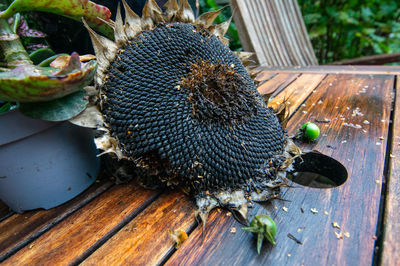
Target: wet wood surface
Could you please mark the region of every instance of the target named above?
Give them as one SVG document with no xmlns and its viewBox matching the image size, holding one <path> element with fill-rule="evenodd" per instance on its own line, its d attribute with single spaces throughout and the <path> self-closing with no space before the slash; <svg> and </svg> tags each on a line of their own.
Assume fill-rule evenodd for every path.
<svg viewBox="0 0 400 266">
<path fill-rule="evenodd" d="M 397 76 L 395 107 L 393 121 L 393 128 L 391 140 L 391 148 L 389 156 L 390 160 L 389 171 L 389 175 L 386 176 L 387 186 L 386 206 L 384 216 L 383 252 L 381 259 L 382 265 L 400 265 L 400 211 L 399 213 L 400 207 L 400 76 Z"/>
<path fill-rule="evenodd" d="M 37 265 L 58 264 L 63 263 L 68 264 L 80 260 L 88 252 L 118 230 L 120 225 L 129 220 L 143 209 L 155 198 L 157 192 L 143 189 L 136 185 L 128 184 L 124 186 L 115 186 L 76 211 L 58 224 L 24 247 L 15 254 L 4 261 L 4 265 L 15 265 L 19 264 L 30 265 Z"/>
<path fill-rule="evenodd" d="M 385 158 L 391 102 L 391 92 L 394 80 L 392 76 L 378 76 L 370 77 L 347 75 L 340 76 L 328 75 L 293 116 L 288 125 L 288 133 L 293 133 L 304 122 L 316 119 L 327 119 L 332 122 L 321 125 L 322 137 L 314 144 L 302 145 L 304 149 L 315 149 L 336 159 L 346 166 L 349 176 L 347 182 L 338 188 L 328 189 L 309 188 L 294 184 L 295 188 L 285 189 L 281 197 L 286 201 L 276 200 L 264 207 L 257 205 L 253 213 L 263 213 L 273 216 L 278 226 L 276 246 L 265 245 L 260 256 L 255 251 L 255 240 L 251 235 L 239 229 L 243 226 L 225 216 L 212 217 L 208 223 L 207 237 L 202 246 L 199 239 L 200 228 L 196 229 L 182 248 L 173 254 L 167 263 L 173 265 L 179 262 L 183 264 L 219 264 L 222 260 L 227 264 L 247 265 L 274 264 L 280 265 L 295 264 L 312 265 L 316 264 L 329 265 L 357 264 L 368 265 L 372 263 L 376 235 Z M 301 241 L 301 246 L 286 235 L 291 234 Z M 333 221 L 339 225 L 340 229 L 332 227 Z M 232 228 L 236 228 L 236 233 L 232 233 Z M 355 125 L 347 127 L 345 123 Z M 368 121 L 368 125 L 363 122 Z"/>
<path fill-rule="evenodd" d="M 321 189 L 306 187 L 293 183 L 291 188 L 283 188 L 279 199 L 266 204 L 254 204 L 254 208 L 250 210 L 250 218 L 257 214 L 269 214 L 276 221 L 278 229 L 275 246 L 265 243 L 259 256 L 256 251 L 254 237 L 248 232 L 241 230 L 242 226 L 226 210 L 216 210 L 211 213 L 204 232 L 194 217 L 195 209 L 194 203 L 182 193 L 177 191 L 160 192 L 143 189 L 133 182 L 125 185 L 114 185 L 105 181 L 96 184 L 77 198 L 52 210 L 40 210 L 6 216 L 0 223 L 0 261 L 2 265 L 45 264 L 65 264 L 104 265 L 133 264 L 137 265 L 156 264 L 256 265 L 265 264 L 284 265 L 288 264 L 301 265 L 327 264 L 332 265 L 352 264 L 369 265 L 374 261 L 387 265 L 399 264 L 399 204 L 400 115 L 399 99 L 392 115 L 391 110 L 396 82 L 396 75 L 381 71 L 371 74 L 371 68 L 346 75 L 324 70 L 318 73 L 277 71 L 265 70 L 258 73 L 259 91 L 263 93 L 276 92 L 269 104 L 275 106 L 285 100 L 290 106 L 290 118 L 287 128 L 289 135 L 294 134 L 299 126 L 307 121 L 320 121 L 321 137 L 315 143 L 299 143 L 303 150 L 317 150 L 338 160 L 347 168 L 349 176 L 347 182 L 337 188 Z M 178 250 L 170 234 L 170 229 L 188 233 L 188 238 Z M 9 209 L 0 206 L 1 215 L 9 215 Z M 301 244 L 288 237 L 288 233 L 293 235 Z M 332 222 L 339 226 L 333 227 Z"/>
<path fill-rule="evenodd" d="M 97 265 L 99 261 L 107 265 L 111 265 L 115 264 L 122 265 L 155 265 L 164 259 L 170 251 L 174 248 L 175 242 L 170 235 L 169 230 L 184 231 L 188 234 L 195 222 L 194 211 L 194 206 L 186 196 L 179 192 L 165 193 L 128 224 L 121 229 L 121 230 L 83 262 L 83 265 Z"/>
<path fill-rule="evenodd" d="M 96 183 L 87 190 L 84 194 L 79 196 L 65 204 L 50 210 L 26 212 L 22 214 L 14 214 L 0 223 L 0 260 L 7 257 L 16 252 L 20 248 L 29 244 L 38 236 L 39 236 L 48 230 L 54 225 L 63 220 L 75 211 L 103 192 L 108 188 L 112 186 L 112 183 L 108 181 L 104 181 L 100 183 Z"/>
</svg>

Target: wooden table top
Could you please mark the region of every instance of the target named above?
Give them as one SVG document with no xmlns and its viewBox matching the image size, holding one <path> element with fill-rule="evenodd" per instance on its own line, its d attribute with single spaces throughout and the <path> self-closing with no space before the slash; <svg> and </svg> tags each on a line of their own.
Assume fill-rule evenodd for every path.
<svg viewBox="0 0 400 266">
<path fill-rule="evenodd" d="M 4 265 L 81 264 L 85 265 L 144 264 L 157 264 L 258 265 L 262 264 L 285 265 L 370 265 L 374 263 L 385 265 L 400 265 L 400 112 L 400 95 L 395 93 L 400 89 L 400 67 L 366 67 L 320 66 L 311 68 L 257 69 L 260 94 L 275 92 L 276 97 L 269 103 L 272 107 L 286 99 L 290 106 L 291 117 L 287 126 L 288 134 L 293 134 L 305 121 L 325 120 L 330 122 L 320 124 L 321 136 L 316 143 L 302 144 L 302 149 L 315 149 L 340 161 L 348 169 L 349 179 L 341 186 L 329 189 L 321 189 L 306 187 L 293 183 L 293 187 L 283 188 L 279 199 L 263 205 L 257 204 L 250 211 L 250 218 L 256 214 L 269 214 L 276 221 L 278 230 L 275 246 L 265 243 L 259 256 L 256 251 L 254 237 L 241 229 L 241 225 L 226 210 L 216 210 L 211 213 L 204 233 L 194 217 L 195 206 L 192 200 L 178 191 L 161 192 L 143 189 L 133 182 L 123 185 L 115 185 L 107 179 L 101 179 L 80 196 L 54 209 L 31 211 L 21 214 L 12 213 L 0 202 L 0 262 Z M 190 236 L 179 249 L 175 249 L 175 243 L 169 234 L 169 230 L 184 230 Z M 301 242 L 295 241 L 287 235 L 293 236 Z"/>
</svg>

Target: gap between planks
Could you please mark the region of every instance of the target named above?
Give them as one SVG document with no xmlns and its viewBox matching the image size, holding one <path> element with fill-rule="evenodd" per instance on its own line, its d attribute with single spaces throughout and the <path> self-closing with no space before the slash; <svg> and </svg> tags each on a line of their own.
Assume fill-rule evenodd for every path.
<svg viewBox="0 0 400 266">
<path fill-rule="evenodd" d="M 87 190 L 74 199 L 64 204 L 50 210 L 38 210 L 26 212 L 22 214 L 18 214 L 16 213 L 0 223 L 0 231 L 4 232 L 0 237 L 0 262 L 6 259 L 29 244 L 36 239 L 72 214 L 77 210 L 87 204 L 112 186 L 111 181 L 105 181 L 98 184 L 96 183 Z"/>
<path fill-rule="evenodd" d="M 385 160 L 383 173 L 381 195 L 379 209 L 379 213 L 377 221 L 377 227 L 375 237 L 376 235 L 377 239 L 375 243 L 373 259 L 373 265 L 378 265 L 381 260 L 382 260 L 384 231 L 384 220 L 386 201 L 388 190 L 388 183 L 390 179 L 390 173 L 391 155 L 393 147 L 394 126 L 395 114 L 395 109 L 396 99 L 395 95 L 396 87 L 396 76 L 394 80 L 393 93 L 393 97 L 391 105 L 391 109 L 389 121 L 394 121 L 391 123 L 389 123 L 389 127 L 387 141 L 385 156 Z M 396 263 L 392 265 L 397 265 Z"/>
<path fill-rule="evenodd" d="M 116 234 L 97 250 L 81 263 L 84 265 L 96 265 L 100 262 L 105 265 L 115 264 L 120 265 L 124 264 L 129 265 L 153 265 L 160 264 L 169 254 L 174 248 L 175 242 L 170 235 L 169 230 L 185 231 L 188 235 L 196 224 L 194 214 L 195 211 L 194 204 L 189 197 L 178 191 L 169 191 L 163 194 L 134 219 L 127 224 Z"/>
<path fill-rule="evenodd" d="M 48 264 L 69 263 L 79 260 L 89 252 L 97 247 L 105 241 L 113 234 L 117 232 L 123 225 L 127 223 L 154 200 L 159 194 L 159 192 L 147 190 L 131 183 L 127 184 L 114 186 L 79 209 L 33 241 L 29 246 L 25 246 L 15 254 L 4 261 L 4 265 L 27 264 Z"/>
<path fill-rule="evenodd" d="M 392 121 L 392 139 L 388 156 L 389 156 L 389 166 L 386 183 L 386 199 L 383 207 L 384 211 L 383 216 L 383 222 L 381 226 L 382 233 L 381 242 L 381 249 L 377 263 L 381 265 L 400 265 L 400 247 L 399 243 L 400 227 L 400 217 L 399 213 L 400 205 L 400 76 L 397 76 L 396 81 L 394 107 Z"/>
<path fill-rule="evenodd" d="M 269 75 L 263 76 L 269 79 L 265 82 L 261 82 L 261 94 L 266 91 L 270 92 L 274 88 L 277 90 L 281 89 L 286 91 L 280 93 L 270 102 L 269 106 L 277 106 L 282 99 L 286 98 L 290 103 L 289 117 L 291 116 L 325 78 L 325 74 L 318 75 L 312 74 L 299 75 L 287 74 L 276 74 L 271 79 Z M 207 238 L 207 234 L 211 231 L 215 222 L 227 224 L 238 224 L 233 218 L 219 213 L 216 209 L 210 215 L 205 232 L 204 238 Z M 202 241 L 202 227 L 200 226 L 194 227 L 193 233 L 188 236 L 192 239 L 197 239 L 194 241 Z M 185 249 L 185 245 L 178 250 L 179 254 L 183 254 L 186 253 L 180 249 Z M 176 249 L 175 252 L 171 253 L 167 258 L 176 256 Z M 278 212 L 270 205 L 270 211 L 276 213 Z M 288 189 L 283 189 L 281 196 L 284 196 Z M 165 260 L 162 263 L 170 264 L 169 260 Z M 280 206 L 281 202 L 276 204 Z M 228 213 L 224 211 L 223 213 Z"/>
<path fill-rule="evenodd" d="M 299 80 L 294 74 L 295 79 L 293 79 L 293 83 L 289 90 L 293 93 L 289 97 L 290 100 L 295 94 L 296 100 L 290 105 L 295 108 L 290 111 L 293 113 L 297 107 L 295 106 L 302 103 L 312 91 L 313 86 L 317 86 L 321 80 L 326 76 L 324 75 L 317 75 L 317 78 L 315 75 L 309 76 L 311 75 L 301 75 L 301 78 Z M 118 232 L 124 225 L 120 225 L 117 230 L 111 230 L 114 232 L 109 233 L 104 236 L 100 242 L 99 241 L 90 248 L 89 248 L 83 253 L 74 258 L 73 262 L 79 262 L 83 260 L 87 257 L 91 257 L 92 251 L 94 255 L 97 249 L 110 238 L 112 238 L 114 233 Z M 193 228 L 188 230 L 190 231 L 197 226 L 193 220 L 188 228 Z M 171 247 L 169 247 L 164 257 L 171 253 Z M 297 90 L 299 88 L 304 88 L 300 94 Z M 278 94 L 275 102 L 281 98 Z M 308 84 L 307 88 L 304 87 L 305 83 Z M 285 79 L 281 79 L 285 82 L 288 81 Z M 289 85 L 290 81 L 286 84 Z M 129 219 L 125 222 L 128 223 Z M 271 79 L 272 81 L 275 76 Z M 311 86 L 310 83 L 310 78 L 311 80 Z"/>
<path fill-rule="evenodd" d="M 82 262 L 83 265 L 94 265 L 99 263 L 106 264 L 110 263 L 137 264 L 145 263 L 156 264 L 165 264 L 176 251 L 173 240 L 168 233 L 168 229 L 177 230 L 183 230 L 192 237 L 191 232 L 202 232 L 202 227 L 198 225 L 194 218 L 194 203 L 181 193 L 176 194 L 164 194 L 154 202 L 134 219 L 127 224 L 94 252 L 84 260 Z M 296 97 L 292 104 L 292 113 L 296 109 L 301 102 L 310 94 L 326 75 L 305 75 L 301 78 L 297 79 L 299 75 L 287 74 L 269 76 L 263 76 L 269 81 L 264 83 L 263 89 L 269 86 L 278 88 L 281 86 L 285 87 L 291 84 L 290 90 L 294 96 L 289 96 L 289 98 Z M 176 212 L 166 211 L 167 209 L 172 207 L 176 208 Z M 301 94 L 297 90 L 299 88 L 303 90 Z M 211 217 L 217 216 L 214 211 Z M 175 204 L 177 198 L 181 200 Z M 208 229 L 204 232 L 207 234 Z"/>
<path fill-rule="evenodd" d="M 374 241 L 372 237 L 376 229 L 376 223 L 382 179 L 379 173 L 383 171 L 385 144 L 375 145 L 380 136 L 387 137 L 388 120 L 382 124 L 381 119 L 389 119 L 387 89 L 392 86 L 390 77 L 384 77 L 373 79 L 364 79 L 346 75 L 339 77 L 334 75 L 325 80 L 323 86 L 329 88 L 332 82 L 334 87 L 327 91 L 319 90 L 308 98 L 305 106 L 296 113 L 289 122 L 289 131 L 293 132 L 302 123 L 314 115 L 318 117 L 325 116 L 330 117 L 335 124 L 330 129 L 323 127 L 322 132 L 329 130 L 329 134 L 318 142 L 316 148 L 331 156 L 339 156 L 349 170 L 354 170 L 354 175 L 362 175 L 351 178 L 341 187 L 325 191 L 311 188 L 303 188 L 303 194 L 294 189 L 287 190 L 285 195 L 293 201 L 278 205 L 283 202 L 273 203 L 277 206 L 269 212 L 275 214 L 279 211 L 280 215 L 276 217 L 276 222 L 280 224 L 277 239 L 277 247 L 273 248 L 267 245 L 263 248 L 262 256 L 258 256 L 254 250 L 254 239 L 239 230 L 234 233 L 230 233 L 231 226 L 242 227 L 231 218 L 225 218 L 214 211 L 210 216 L 206 241 L 201 247 L 199 240 L 200 228 L 196 228 L 183 247 L 173 254 L 167 263 L 172 265 L 176 263 L 215 264 L 223 262 L 229 264 L 234 262 L 246 265 L 256 265 L 273 263 L 278 264 L 284 264 L 303 261 L 311 263 L 320 260 L 329 264 L 341 264 L 345 261 L 349 263 L 362 258 L 363 263 L 370 264 L 372 258 Z M 369 92 L 372 101 L 365 105 L 359 106 L 365 109 L 366 115 L 371 122 L 371 127 L 365 126 L 369 131 L 364 136 L 355 134 L 358 130 L 343 126 L 338 114 L 346 114 L 352 120 L 351 110 L 346 107 L 356 108 L 365 96 L 353 97 L 357 95 L 360 88 L 367 85 L 371 88 Z M 336 221 L 351 232 L 350 238 L 338 240 L 331 225 L 332 221 Z M 325 145 L 339 146 L 342 137 L 351 142 L 361 141 L 362 145 L 358 147 L 366 151 L 356 151 L 350 144 L 342 144 L 343 152 L 337 150 L 333 151 Z M 320 96 L 330 98 L 328 102 L 322 102 L 327 111 L 332 109 L 332 113 L 323 113 L 311 107 L 311 102 L 318 106 Z M 288 232 L 302 236 L 303 245 L 299 246 L 287 237 Z M 362 202 L 365 211 L 359 209 L 364 192 L 373 198 Z M 257 206 L 255 211 L 265 213 L 273 207 L 269 205 L 266 210 Z M 329 94 L 336 90 L 343 99 L 339 100 Z M 304 229 L 296 234 L 292 230 L 305 225 L 310 228 Z M 374 160 L 376 153 L 382 164 L 371 164 Z M 310 208 L 317 206 L 319 214 L 310 213 Z M 284 204 L 289 208 L 289 212 L 282 212 L 280 207 Z M 355 165 L 353 169 L 353 161 L 347 161 L 345 156 L 353 156 Z M 343 89 L 353 85 L 351 94 Z M 365 172 L 362 167 L 373 168 L 372 172 Z M 371 106 L 376 103 L 378 108 L 375 112 Z M 368 180 L 362 181 L 358 179 L 364 175 Z M 364 153 L 368 155 L 364 163 L 362 156 Z M 320 247 L 314 247 L 312 243 L 319 243 Z M 377 91 L 371 91 L 376 83 Z M 336 199 L 337 205 L 329 204 Z M 353 249 L 359 246 L 363 244 L 363 248 Z M 335 109 L 335 104 L 339 106 L 340 110 Z M 352 209 L 351 213 L 347 213 L 348 209 Z M 367 216 L 372 211 L 372 217 Z M 333 118 L 339 119 L 336 123 Z M 336 126 L 342 129 L 337 131 Z M 332 249 L 332 254 L 327 252 Z M 307 145 L 312 149 L 313 145 Z M 325 215 L 324 210 L 329 211 Z"/>
<path fill-rule="evenodd" d="M 289 111 L 288 116 L 291 117 L 294 113 L 322 81 L 326 78 L 327 74 L 294 74 L 280 73 L 271 77 L 269 74 L 265 75 L 261 72 L 257 74 L 261 85 L 258 88 L 261 95 L 277 91 L 278 93 L 268 104 L 269 107 L 275 108 L 286 99 L 289 103 Z M 222 223 L 227 224 L 234 224 L 233 218 L 229 217 L 229 218 L 222 215 L 218 215 L 218 211 L 215 211 L 210 214 L 210 224 L 216 221 L 212 219 L 222 219 Z M 194 236 L 190 235 L 190 238 L 194 237 L 198 242 L 203 230 L 198 227 L 193 232 Z M 286 188 L 281 194 L 283 197 L 288 190 Z M 264 83 L 260 77 L 266 77 L 267 80 Z M 179 254 L 185 254 L 181 250 L 179 250 Z M 210 229 L 206 229 L 206 235 Z M 167 260 L 166 262 L 167 266 L 169 263 Z M 172 258 L 175 254 L 171 254 Z M 275 216 L 277 212 L 273 215 Z"/>
</svg>

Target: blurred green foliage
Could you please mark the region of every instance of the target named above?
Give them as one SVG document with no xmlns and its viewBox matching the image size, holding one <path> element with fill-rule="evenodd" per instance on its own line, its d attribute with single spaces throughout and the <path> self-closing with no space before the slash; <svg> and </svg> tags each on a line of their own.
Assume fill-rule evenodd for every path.
<svg viewBox="0 0 400 266">
<path fill-rule="evenodd" d="M 325 64 L 331 62 L 371 55 L 400 52 L 400 0 L 298 0 L 309 35 L 316 55 L 320 64 Z M 236 50 L 240 50 L 241 46 L 236 27 L 233 23 L 228 32 L 231 49 Z M 200 8 L 200 13 L 221 8 L 214 0 L 199 0 Z M 222 15 L 217 18 L 217 24 L 227 20 L 231 16 L 231 12 L 230 8 L 225 8 Z"/>
<path fill-rule="evenodd" d="M 306 26 L 313 45 L 314 50 L 320 64 L 371 55 L 379 54 L 400 52 L 400 0 L 395 0 L 298 0 L 301 8 Z"/>
<path fill-rule="evenodd" d="M 220 15 L 216 18 L 215 23 L 218 24 L 222 23 L 230 19 L 232 15 L 231 10 L 228 6 L 230 4 L 222 5 L 217 4 L 215 0 L 199 0 L 199 13 L 201 14 L 210 11 L 217 10 L 223 7 L 224 7 Z M 230 26 L 226 35 L 229 39 L 230 41 L 229 45 L 231 49 L 235 51 L 239 51 L 241 48 L 241 43 L 238 34 L 236 26 L 233 22 L 230 25 Z"/>
</svg>

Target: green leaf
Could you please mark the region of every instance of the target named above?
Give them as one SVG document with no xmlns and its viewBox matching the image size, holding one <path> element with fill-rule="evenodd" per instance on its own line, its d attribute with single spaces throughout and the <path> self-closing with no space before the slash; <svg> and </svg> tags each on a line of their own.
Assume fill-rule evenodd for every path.
<svg viewBox="0 0 400 266">
<path fill-rule="evenodd" d="M 111 27 L 103 22 L 101 19 L 108 21 L 111 16 L 110 10 L 106 7 L 87 0 L 14 0 L 8 8 L 0 13 L 0 18 L 8 18 L 14 15 L 15 13 L 23 11 L 39 11 L 52 13 L 60 15 L 79 21 L 84 17 L 91 27 L 111 38 L 113 37 L 113 31 Z"/>
<path fill-rule="evenodd" d="M 309 33 L 309 37 L 312 38 L 310 39 L 317 38 L 326 34 L 327 33 L 327 29 L 326 26 L 322 25 L 321 26 L 317 26 L 317 27 L 312 29 Z"/>
<path fill-rule="evenodd" d="M 273 232 L 272 232 L 268 230 L 265 232 L 264 231 L 264 235 L 268 241 L 274 245 L 276 244 L 274 240 Z"/>
<path fill-rule="evenodd" d="M 260 230 L 256 227 L 243 227 L 242 230 L 243 230 L 254 233 L 258 233 Z"/>
<path fill-rule="evenodd" d="M 16 102 L 34 102 L 54 100 L 79 90 L 90 84 L 93 80 L 95 72 L 96 61 L 92 60 L 82 66 L 80 64 L 78 55 L 73 53 L 68 64 L 63 69 L 59 69 L 50 67 L 41 67 L 30 65 L 21 65 L 12 70 L 0 73 L 0 100 Z"/>
<path fill-rule="evenodd" d="M 0 114 L 7 112 L 10 110 L 11 110 L 12 105 L 10 104 L 12 103 L 9 102 L 5 103 L 6 104 L 0 106 Z"/>
<path fill-rule="evenodd" d="M 373 13 L 369 7 L 364 7 L 366 8 L 362 8 L 361 11 L 362 18 L 365 20 L 369 20 L 373 15 Z"/>
<path fill-rule="evenodd" d="M 304 21 L 306 25 L 315 23 L 319 22 L 322 16 L 323 15 L 316 13 L 312 13 L 314 14 L 310 14 L 304 15 Z"/>
<path fill-rule="evenodd" d="M 41 62 L 46 59 L 55 55 L 55 53 L 52 49 L 48 48 L 41 48 L 35 51 L 30 54 L 29 55 L 30 58 L 35 65 L 39 64 Z"/>
<path fill-rule="evenodd" d="M 328 15 L 334 18 L 338 17 L 338 10 L 337 12 L 336 7 L 327 7 L 326 10 L 325 10 Z"/>
<path fill-rule="evenodd" d="M 39 119 L 50 121 L 63 121 L 68 120 L 73 117 L 77 115 L 83 111 L 88 103 L 87 99 L 85 99 L 86 92 L 83 89 L 74 93 L 59 99 L 51 101 L 46 102 L 34 103 L 21 103 L 19 109 L 24 115 L 34 118 Z"/>
<path fill-rule="evenodd" d="M 385 16 L 387 16 L 395 12 L 398 8 L 395 2 L 386 1 L 386 3 L 382 3 L 380 6 L 380 10 L 378 11 L 382 14 L 383 18 Z"/>
<path fill-rule="evenodd" d="M 376 29 L 374 28 L 363 28 L 362 31 L 364 33 L 367 35 L 373 35 L 375 33 Z"/>
<path fill-rule="evenodd" d="M 264 235 L 262 233 L 258 233 L 257 238 L 257 250 L 258 254 L 260 254 L 262 245 L 264 239 Z"/>
<path fill-rule="evenodd" d="M 211 7 L 212 10 L 218 10 L 219 8 L 219 7 L 215 2 L 215 0 L 206 0 L 207 5 L 210 7 Z"/>
</svg>

